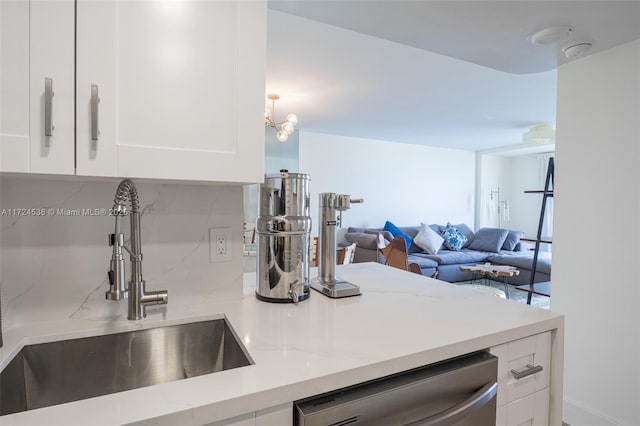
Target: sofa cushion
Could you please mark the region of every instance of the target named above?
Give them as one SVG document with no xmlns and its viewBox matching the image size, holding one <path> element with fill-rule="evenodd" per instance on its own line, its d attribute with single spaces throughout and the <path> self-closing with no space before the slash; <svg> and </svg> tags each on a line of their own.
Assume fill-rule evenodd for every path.
<svg viewBox="0 0 640 426">
<path fill-rule="evenodd" d="M 449 223 L 448 223 L 442 235 L 444 239 L 444 245 L 450 250 L 458 251 L 462 249 L 465 243 L 467 243 L 467 239 L 464 234 L 455 227 Z"/>
<path fill-rule="evenodd" d="M 412 238 L 412 243 L 408 248 L 408 252 L 409 254 L 414 253 L 418 253 L 423 252 L 423 249 L 416 245 L 414 241 L 413 240 L 420 230 L 420 226 L 413 226 L 409 227 L 399 227 L 399 229 L 410 237 Z"/>
<path fill-rule="evenodd" d="M 409 263 L 415 263 L 419 265 L 421 269 L 430 268 L 434 268 L 438 267 L 438 263 L 434 260 L 428 257 L 429 255 L 422 253 L 414 253 L 416 254 L 411 254 L 407 255 Z"/>
<path fill-rule="evenodd" d="M 409 227 L 399 227 L 400 230 L 411 237 L 413 240 L 420 230 L 420 226 L 411 226 Z"/>
<path fill-rule="evenodd" d="M 353 227 L 349 226 L 347 230 L 347 233 L 363 233 L 367 232 L 367 229 L 365 228 Z"/>
<path fill-rule="evenodd" d="M 534 252 L 502 252 L 498 254 L 490 254 L 487 258 L 488 261 L 499 264 L 513 266 L 520 269 L 531 270 L 533 263 L 533 256 Z M 551 274 L 552 257 L 550 252 L 540 252 L 538 258 L 536 271 L 543 273 Z"/>
<path fill-rule="evenodd" d="M 514 251 L 524 233 L 525 232 L 519 231 L 509 230 L 506 238 L 502 246 L 502 250 Z"/>
<path fill-rule="evenodd" d="M 494 252 L 496 253 L 500 251 L 509 232 L 508 230 L 499 228 L 482 228 L 477 231 L 472 242 L 468 246 L 469 249 L 488 252 Z"/>
<path fill-rule="evenodd" d="M 425 224 L 421 223 L 420 230 L 414 239 L 414 244 L 426 251 L 429 254 L 435 254 L 439 251 L 442 246 L 444 239 L 441 235 Z"/>
<path fill-rule="evenodd" d="M 395 225 L 389 221 L 386 221 L 383 229 L 389 232 L 395 237 L 402 237 L 406 242 L 407 251 L 408 251 L 412 243 L 412 239 L 409 235 L 402 231 Z"/>
<path fill-rule="evenodd" d="M 382 234 L 384 239 L 388 241 L 390 241 L 394 238 L 392 234 L 389 232 L 380 228 L 369 228 L 371 229 L 366 229 L 365 232 L 367 234 L 377 235 L 378 234 Z"/>
<path fill-rule="evenodd" d="M 464 249 L 457 251 L 445 250 L 441 250 L 435 255 L 422 255 L 435 261 L 440 265 L 465 264 L 485 261 L 490 253 L 483 252 L 466 249 Z"/>
<path fill-rule="evenodd" d="M 345 235 L 345 239 L 351 244 L 356 243 L 358 248 L 362 248 L 366 249 L 375 250 L 377 249 L 377 238 L 375 234 L 368 234 L 356 232 L 347 232 Z"/>
</svg>

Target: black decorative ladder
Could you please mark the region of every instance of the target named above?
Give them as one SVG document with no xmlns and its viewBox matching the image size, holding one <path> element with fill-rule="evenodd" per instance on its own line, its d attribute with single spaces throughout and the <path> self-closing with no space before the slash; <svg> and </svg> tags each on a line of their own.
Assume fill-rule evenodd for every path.
<svg viewBox="0 0 640 426">
<path fill-rule="evenodd" d="M 535 245 L 533 260 L 528 290 L 527 304 L 531 303 L 532 296 L 534 293 L 544 295 L 550 297 L 550 283 L 538 283 L 538 287 L 544 287 L 544 290 L 536 291 L 534 285 L 540 246 L 541 243 L 552 244 L 551 238 L 542 238 L 542 231 L 547 203 L 548 198 L 553 197 L 554 191 L 554 157 L 550 157 L 548 163 L 545 185 L 543 190 L 523 191 L 526 193 L 534 193 L 543 195 L 541 206 L 540 216 L 536 238 L 534 241 Z"/>
</svg>

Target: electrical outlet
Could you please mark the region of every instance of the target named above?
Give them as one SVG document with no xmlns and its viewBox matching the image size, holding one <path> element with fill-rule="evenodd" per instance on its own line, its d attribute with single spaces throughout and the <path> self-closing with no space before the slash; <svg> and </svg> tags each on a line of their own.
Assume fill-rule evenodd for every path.
<svg viewBox="0 0 640 426">
<path fill-rule="evenodd" d="M 227 242 L 225 236 L 221 234 L 216 234 L 215 237 L 216 256 L 225 256 L 227 253 L 227 246 L 226 248 Z"/>
<path fill-rule="evenodd" d="M 232 233 L 231 228 L 209 228 L 210 240 L 210 262 L 227 262 L 231 261 L 231 255 Z"/>
</svg>

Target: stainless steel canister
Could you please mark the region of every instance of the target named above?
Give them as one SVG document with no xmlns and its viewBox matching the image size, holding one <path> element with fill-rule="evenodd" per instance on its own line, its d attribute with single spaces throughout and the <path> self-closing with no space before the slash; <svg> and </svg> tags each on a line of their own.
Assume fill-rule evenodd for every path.
<svg viewBox="0 0 640 426">
<path fill-rule="evenodd" d="M 258 238 L 257 261 L 257 281 L 256 296 L 259 300 L 278 303 L 297 302 L 307 299 L 310 293 L 309 286 L 309 248 L 311 224 L 311 218 L 309 214 L 309 175 L 300 173 L 290 173 L 285 169 L 278 174 L 265 176 L 265 181 L 259 188 L 259 215 L 256 225 Z"/>
</svg>

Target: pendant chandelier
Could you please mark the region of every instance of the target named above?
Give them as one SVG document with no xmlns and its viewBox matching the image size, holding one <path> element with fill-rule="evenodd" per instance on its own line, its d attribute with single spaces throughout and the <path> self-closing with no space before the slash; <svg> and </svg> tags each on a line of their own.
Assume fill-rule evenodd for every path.
<svg viewBox="0 0 640 426">
<path fill-rule="evenodd" d="M 281 97 L 277 94 L 268 94 L 267 97 L 271 102 L 271 107 L 265 107 L 265 126 L 275 128 L 277 133 L 276 136 L 279 142 L 286 142 L 290 134 L 292 134 L 298 121 L 298 118 L 296 114 L 291 113 L 287 115 L 284 121 L 278 123 L 275 119 L 275 101 Z"/>
</svg>

